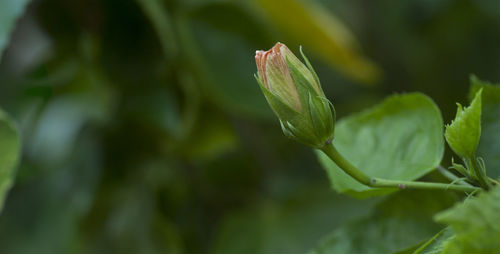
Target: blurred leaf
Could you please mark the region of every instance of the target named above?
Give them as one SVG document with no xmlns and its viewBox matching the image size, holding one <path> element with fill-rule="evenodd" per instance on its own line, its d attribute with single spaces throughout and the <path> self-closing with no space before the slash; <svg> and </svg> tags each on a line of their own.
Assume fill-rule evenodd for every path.
<svg viewBox="0 0 500 254">
<path fill-rule="evenodd" d="M 29 148 L 28 153 L 39 159 L 39 163 L 46 163 L 49 169 L 72 153 L 70 149 L 74 146 L 80 132 L 88 121 L 105 122 L 109 120 L 108 117 L 114 109 L 115 98 L 113 93 L 107 85 L 107 78 L 94 69 L 81 66 L 80 69 L 66 87 L 68 89 L 74 89 L 75 91 L 59 95 L 49 102 L 45 109 L 41 114 L 38 123 L 32 138 L 28 142 Z"/>
<path fill-rule="evenodd" d="M 233 128 L 228 120 L 221 116 L 214 113 L 208 113 L 209 117 L 202 118 L 197 128 L 189 138 L 187 144 L 186 151 L 190 158 L 195 161 L 200 160 L 207 160 L 215 158 L 226 152 L 236 148 L 237 144 L 237 140 Z M 194 146 L 191 144 L 197 144 Z"/>
<path fill-rule="evenodd" d="M 2 210 L 4 202 L 8 192 L 12 186 L 14 182 L 15 175 L 15 171 L 20 154 L 20 148 L 21 144 L 18 131 L 14 124 L 6 114 L 0 109 L 0 211 Z"/>
<path fill-rule="evenodd" d="M 447 242 L 454 238 L 454 234 L 452 229 L 449 227 L 447 227 L 430 239 L 425 242 L 425 243 L 418 246 L 417 247 L 414 251 L 397 253 L 398 254 L 437 254 L 441 253 L 443 249 L 443 245 L 447 244 Z"/>
<path fill-rule="evenodd" d="M 379 69 L 369 60 L 360 54 L 357 41 L 346 26 L 331 13 L 327 11 L 322 7 L 310 1 L 292 0 L 255 0 L 262 9 L 277 26 L 295 40 L 302 44 L 318 55 L 353 79 L 368 84 L 374 83 L 379 79 L 380 73 Z"/>
<path fill-rule="evenodd" d="M 483 157 L 486 164 L 488 175 L 491 177 L 496 178 L 500 177 L 500 116 L 500 86 L 479 80 L 475 77 L 471 78 L 472 85 L 469 97 L 472 99 L 479 89 L 483 88 L 482 99 L 481 132 L 481 136 L 477 152 L 477 155 Z"/>
<path fill-rule="evenodd" d="M 459 103 L 455 119 L 450 124 L 446 126 L 445 136 L 448 143 L 454 152 L 462 158 L 473 158 L 481 136 L 481 89 L 476 94 L 469 107 L 463 108 Z"/>
<path fill-rule="evenodd" d="M 157 89 L 148 93 L 138 93 L 132 98 L 128 100 L 127 111 L 135 117 L 142 125 L 149 126 L 153 126 L 162 131 L 175 138 L 180 138 L 182 130 L 181 127 L 181 116 L 180 107 L 178 102 L 178 98 L 173 95 L 169 89 Z"/>
<path fill-rule="evenodd" d="M 204 92 L 216 104 L 222 106 L 225 110 L 236 113 L 242 113 L 248 116 L 257 117 L 271 117 L 271 112 L 253 76 L 256 69 L 254 58 L 254 53 L 258 43 L 266 39 L 265 28 L 241 6 L 233 3 L 211 3 L 203 6 L 192 13 L 193 21 L 191 27 L 194 32 L 192 46 L 184 45 L 190 53 L 197 53 L 197 67 L 201 70 Z"/>
<path fill-rule="evenodd" d="M 369 176 L 398 180 L 414 180 L 426 174 L 438 166 L 443 155 L 444 143 L 442 135 L 443 125 L 440 111 L 430 98 L 420 93 L 411 93 L 413 94 L 394 95 L 372 108 L 362 112 L 342 119 L 337 123 L 335 137 L 333 141 L 339 152 L 361 170 Z M 319 159 L 329 176 L 333 188 L 339 192 L 343 192 L 358 197 L 363 197 L 391 192 L 393 190 L 375 189 L 363 185 L 357 182 L 340 169 L 322 152 L 318 152 Z"/>
<path fill-rule="evenodd" d="M 269 43 L 272 36 L 271 32 L 265 27 L 265 23 L 262 22 L 250 12 L 247 6 L 243 4 L 239 4 L 232 2 L 215 2 L 203 5 L 193 13 L 194 17 L 205 22 L 211 26 L 227 33 L 241 36 L 246 41 L 254 45 L 260 45 Z M 227 22 L 227 20 L 231 20 L 231 22 Z M 253 51 L 250 53 L 254 53 L 254 49 Z"/>
<path fill-rule="evenodd" d="M 166 57 L 170 57 L 176 54 L 177 48 L 174 32 L 170 19 L 169 15 L 166 9 L 160 0 L 137 0 L 139 4 L 143 10 L 150 20 L 154 27 L 161 43 L 164 53 Z"/>
<path fill-rule="evenodd" d="M 325 234 L 333 227 L 339 225 L 342 221 L 356 216 L 365 215 L 370 206 L 369 202 L 363 202 L 351 199 L 344 196 L 334 196 L 326 190 L 318 188 L 312 188 L 301 193 L 281 204 L 267 202 L 259 206 L 245 210 L 228 217 L 224 222 L 218 234 L 212 254 L 274 254 L 278 253 L 295 254 L 302 254 L 312 247 L 319 237 Z"/>
<path fill-rule="evenodd" d="M 158 212 L 155 201 L 155 193 L 140 184 L 136 185 L 130 183 L 116 188 L 109 186 L 103 189 L 95 203 L 97 206 L 88 215 L 84 223 L 89 224 L 85 233 L 87 242 L 82 245 L 83 253 L 141 253 L 154 254 L 167 253 L 178 254 L 183 253 L 183 248 L 178 230 L 174 225 Z M 144 180 L 139 178 L 140 181 Z"/>
<path fill-rule="evenodd" d="M 476 197 L 471 197 L 464 202 L 458 204 L 451 208 L 436 215 L 435 220 L 438 222 L 450 225 L 455 233 L 455 237 L 446 242 L 443 247 L 443 254 L 457 254 L 466 253 L 483 254 L 500 253 L 500 224 L 497 222 L 500 221 L 500 187 L 496 187 L 490 191 L 481 193 Z"/>
<path fill-rule="evenodd" d="M 102 168 L 100 158 L 101 149 L 91 130 L 81 136 L 75 147 L 71 147 L 71 156 L 62 163 L 57 163 L 61 167 L 45 169 L 43 174 L 38 174 L 36 178 L 32 177 L 16 184 L 9 198 L 3 214 L 0 218 L 0 252 L 12 254 L 43 254 L 66 253 L 77 253 L 75 243 L 78 239 L 79 222 L 84 214 L 87 213 L 92 204 L 94 198 L 95 188 L 99 181 L 100 172 Z M 23 159 L 19 172 L 40 170 L 39 167 L 45 167 L 26 154 Z M 36 216 L 33 216 L 34 211 L 36 211 Z M 26 241 L 27 237 L 31 241 Z"/>
<path fill-rule="evenodd" d="M 432 221 L 432 216 L 437 212 L 448 207 L 453 204 L 454 200 L 449 193 L 428 191 L 416 191 L 412 190 L 394 194 L 382 202 L 378 204 L 370 216 L 343 225 L 334 231 L 315 248 L 308 254 L 334 254 L 338 253 L 361 254 L 385 254 L 400 251 L 423 241 L 432 236 L 440 230 L 440 226 Z"/>
<path fill-rule="evenodd" d="M 2 0 L 0 3 L 0 60 L 1 60 L 3 53 L 4 48 L 7 46 L 13 28 L 17 20 L 23 12 L 26 5 L 28 4 L 29 0 Z"/>
</svg>

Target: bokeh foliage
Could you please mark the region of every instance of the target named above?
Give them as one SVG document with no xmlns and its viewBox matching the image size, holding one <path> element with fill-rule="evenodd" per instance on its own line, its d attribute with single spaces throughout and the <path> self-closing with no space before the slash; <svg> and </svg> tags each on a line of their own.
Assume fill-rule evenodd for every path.
<svg viewBox="0 0 500 254">
<path fill-rule="evenodd" d="M 318 72 L 325 92 L 334 104 L 340 117 L 374 104 L 393 92 L 421 91 L 433 98 L 441 108 L 446 124 L 454 115 L 456 100 L 465 105 L 470 72 L 490 81 L 500 81 L 499 18 L 495 0 L 389 1 L 264 0 L 230 1 L 194 0 L 36 0 L 28 1 L 0 0 L 0 50 L 5 46 L 0 65 L 0 106 L 17 120 L 23 139 L 23 156 L 15 182 L 0 218 L 0 253 L 245 253 L 304 253 L 313 248 L 320 239 L 332 231 L 339 235 L 369 216 L 385 216 L 371 205 L 377 200 L 358 201 L 334 193 L 313 152 L 286 139 L 272 115 L 252 75 L 256 70 L 253 59 L 255 50 L 270 48 L 277 40 L 286 43 L 295 53 L 301 43 Z M 410 245 L 422 239 L 407 239 Z M 420 220 L 432 220 L 431 213 Z M 285 4 L 291 8 L 278 8 Z"/>
</svg>

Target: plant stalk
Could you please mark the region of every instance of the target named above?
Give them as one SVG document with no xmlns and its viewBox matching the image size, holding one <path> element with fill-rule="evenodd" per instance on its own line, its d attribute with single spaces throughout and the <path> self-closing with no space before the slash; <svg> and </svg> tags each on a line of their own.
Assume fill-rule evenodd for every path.
<svg viewBox="0 0 500 254">
<path fill-rule="evenodd" d="M 488 190 L 489 188 L 490 187 L 488 182 L 487 181 L 486 177 L 481 170 L 475 158 L 473 157 L 468 159 L 470 163 L 470 167 L 472 168 L 473 172 L 475 175 L 481 186 L 484 189 Z"/>
<path fill-rule="evenodd" d="M 456 175 L 449 171 L 445 168 L 443 166 L 439 165 L 437 168 L 438 172 L 440 173 L 451 181 L 454 182 L 458 183 L 462 185 L 473 186 L 462 178 L 457 177 Z"/>
<path fill-rule="evenodd" d="M 333 144 L 329 144 L 320 149 L 340 168 L 346 173 L 362 184 L 371 187 L 392 188 L 407 189 L 431 189 L 450 190 L 472 192 L 480 189 L 480 188 L 472 186 L 441 183 L 426 182 L 406 181 L 393 180 L 378 178 L 373 178 L 368 176 L 351 163 L 337 151 Z"/>
</svg>

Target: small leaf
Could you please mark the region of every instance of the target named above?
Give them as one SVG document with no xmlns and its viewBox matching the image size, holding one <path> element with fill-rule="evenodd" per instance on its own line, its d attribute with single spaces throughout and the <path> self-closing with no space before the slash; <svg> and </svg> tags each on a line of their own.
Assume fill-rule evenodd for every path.
<svg viewBox="0 0 500 254">
<path fill-rule="evenodd" d="M 444 146 L 444 141 L 442 136 L 443 126 L 441 115 L 439 110 L 432 100 L 423 94 L 413 93 L 414 94 L 397 95 L 390 97 L 380 104 L 366 111 L 342 119 L 336 124 L 334 144 L 342 155 L 362 171 L 369 176 L 398 180 L 414 180 L 426 174 L 439 165 L 443 154 Z M 365 186 L 357 182 L 346 174 L 321 152 L 317 152 L 323 167 L 327 170 L 332 186 L 336 191 L 346 193 L 358 197 L 362 197 L 384 194 L 392 191 L 385 189 L 376 189 Z"/>
<path fill-rule="evenodd" d="M 481 94 L 482 90 L 479 90 L 476 94 L 474 99 L 469 107 L 463 108 L 459 103 L 456 116 L 452 123 L 446 126 L 445 136 L 449 145 L 455 153 L 463 158 L 473 158 L 481 136 Z"/>
<path fill-rule="evenodd" d="M 18 131 L 12 122 L 4 112 L 0 110 L 0 211 L 2 210 L 3 206 L 7 193 L 13 184 L 14 183 L 15 171 L 17 163 L 19 158 L 20 150 L 20 141 Z"/>
<path fill-rule="evenodd" d="M 436 215 L 435 221 L 449 225 L 455 233 L 455 237 L 446 242 L 443 246 L 443 254 L 464 254 L 468 253 L 481 254 L 500 253 L 500 224 L 497 222 L 500 221 L 500 187 L 496 187 L 489 192 L 483 192 L 477 197 L 473 197 L 462 203 L 458 204 L 453 207 Z"/>
<path fill-rule="evenodd" d="M 500 85 L 496 85 L 482 81 L 473 76 L 472 75 L 471 80 L 472 84 L 470 94 L 472 98 L 480 89 L 483 89 L 482 98 L 482 111 L 481 122 L 482 128 L 480 141 L 476 153 L 483 158 L 490 177 L 496 178 L 500 177 L 500 116 Z"/>
</svg>

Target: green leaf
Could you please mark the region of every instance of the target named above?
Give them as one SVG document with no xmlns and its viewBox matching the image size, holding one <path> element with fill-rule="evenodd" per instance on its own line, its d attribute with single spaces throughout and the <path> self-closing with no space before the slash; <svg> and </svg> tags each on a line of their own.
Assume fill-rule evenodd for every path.
<svg viewBox="0 0 500 254">
<path fill-rule="evenodd" d="M 266 118 L 271 119 L 272 113 L 262 95 L 251 74 L 256 68 L 254 59 L 255 49 L 267 44 L 266 28 L 253 16 L 249 12 L 244 6 L 227 2 L 216 2 L 203 5 L 191 13 L 191 18 L 185 33 L 192 34 L 188 41 L 183 41 L 182 46 L 189 56 L 186 60 L 190 60 L 199 75 L 200 87 L 207 98 L 227 111 L 257 118 Z"/>
<path fill-rule="evenodd" d="M 30 0 L 2 0 L 0 3 L 0 59 L 1 61 L 2 54 L 4 49 L 8 44 L 11 33 L 16 21 L 23 12 L 25 7 Z"/>
<path fill-rule="evenodd" d="M 341 154 L 362 171 L 369 176 L 397 180 L 414 180 L 426 174 L 439 165 L 443 154 L 444 142 L 442 137 L 443 125 L 440 111 L 430 98 L 420 93 L 397 95 L 390 97 L 378 105 L 365 111 L 340 120 L 336 125 L 335 137 L 333 142 Z M 329 176 L 332 186 L 336 191 L 346 193 L 358 197 L 363 197 L 388 193 L 392 191 L 385 189 L 374 189 L 360 184 L 346 174 L 339 168 L 322 152 L 318 152 L 319 159 Z"/>
<path fill-rule="evenodd" d="M 13 184 L 14 183 L 15 171 L 17 163 L 19 158 L 20 150 L 20 141 L 18 131 L 13 123 L 4 112 L 0 110 L 0 211 L 2 210 L 3 206 L 7 193 Z"/>
<path fill-rule="evenodd" d="M 472 84 L 470 94 L 471 99 L 480 89 L 483 89 L 482 98 L 482 111 L 481 122 L 482 128 L 480 141 L 476 152 L 478 156 L 482 157 L 485 161 L 488 175 L 493 178 L 497 178 L 500 177 L 500 116 L 500 86 L 482 81 L 473 76 L 471 78 Z"/>
<path fill-rule="evenodd" d="M 477 197 L 470 198 L 464 202 L 456 205 L 453 207 L 436 215 L 435 221 L 449 225 L 455 233 L 455 237 L 446 242 L 443 246 L 443 254 L 455 254 L 468 253 L 481 254 L 500 253 L 500 224 L 498 223 L 500 220 L 500 187 L 496 187 L 489 192 L 483 192 Z"/>
<path fill-rule="evenodd" d="M 382 202 L 378 204 L 370 216 L 343 225 L 335 230 L 313 250 L 308 254 L 334 254 L 338 253 L 361 254 L 384 254 L 397 252 L 404 253 L 413 253 L 408 251 L 408 246 L 414 246 L 425 241 L 434 235 L 441 229 L 440 225 L 432 222 L 432 217 L 435 213 L 452 205 L 455 199 L 448 193 L 428 191 L 417 191 L 414 190 L 397 193 L 389 197 Z"/>
<path fill-rule="evenodd" d="M 171 23 L 169 14 L 166 9 L 162 4 L 162 1 L 158 0 L 136 0 L 141 7 L 150 20 L 150 21 L 154 27 L 161 44 L 163 50 L 166 57 L 170 57 L 174 56 L 177 52 L 176 38 L 175 37 L 174 30 Z"/>
<path fill-rule="evenodd" d="M 478 145 L 481 134 L 481 89 L 476 94 L 474 99 L 471 103 L 469 107 L 463 108 L 459 103 L 455 119 L 450 124 L 446 126 L 445 136 L 449 145 L 456 154 L 463 158 L 474 158 L 476 149 Z"/>
</svg>

